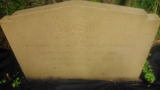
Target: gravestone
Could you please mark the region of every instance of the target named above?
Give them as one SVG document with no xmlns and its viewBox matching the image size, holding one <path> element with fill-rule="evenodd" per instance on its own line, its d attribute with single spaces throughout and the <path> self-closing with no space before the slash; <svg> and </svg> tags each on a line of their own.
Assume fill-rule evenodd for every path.
<svg viewBox="0 0 160 90">
<path fill-rule="evenodd" d="M 154 14 L 148 14 L 143 10 L 134 8 L 112 5 L 93 2 L 85 1 L 73 2 L 75 1 L 69 1 L 50 5 L 44 6 L 18 11 L 13 14 L 14 15 L 4 17 L 1 21 L 1 26 L 21 67 L 26 77 L 31 78 L 46 78 L 53 77 L 51 78 L 74 79 L 91 79 L 108 80 L 110 79 L 115 80 L 119 79 L 132 80 L 137 80 L 140 74 L 155 36 L 159 25 L 159 17 Z"/>
</svg>

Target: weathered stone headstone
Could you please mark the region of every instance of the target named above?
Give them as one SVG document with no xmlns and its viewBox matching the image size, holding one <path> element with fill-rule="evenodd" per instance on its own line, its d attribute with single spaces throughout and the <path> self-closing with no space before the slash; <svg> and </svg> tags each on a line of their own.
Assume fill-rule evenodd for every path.
<svg viewBox="0 0 160 90">
<path fill-rule="evenodd" d="M 12 16 L 8 16 L 4 17 L 1 21 L 1 26 L 14 52 L 23 71 L 27 77 L 34 78 L 50 78 L 48 77 L 71 79 L 75 78 L 90 79 L 99 79 L 103 80 L 114 79 L 112 80 L 119 79 L 133 80 L 138 79 L 147 56 L 150 48 L 154 39 L 156 32 L 159 26 L 159 17 L 154 14 L 147 14 L 144 10 L 127 7 L 118 6 L 86 1 L 72 2 L 74 1 L 69 1 L 61 3 L 34 8 L 15 12 Z"/>
</svg>

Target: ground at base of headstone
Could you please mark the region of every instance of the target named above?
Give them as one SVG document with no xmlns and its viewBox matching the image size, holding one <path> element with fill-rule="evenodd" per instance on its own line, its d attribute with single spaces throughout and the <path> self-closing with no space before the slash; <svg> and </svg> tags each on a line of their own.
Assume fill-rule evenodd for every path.
<svg viewBox="0 0 160 90">
<path fill-rule="evenodd" d="M 22 82 L 20 86 L 20 87 L 16 89 L 18 90 L 159 90 L 160 88 L 159 86 L 154 86 L 154 87 L 152 86 L 148 87 L 148 85 L 142 82 L 133 81 L 131 82 L 132 81 L 124 82 L 115 82 L 99 80 L 77 80 L 79 79 L 75 80 L 44 80 L 36 79 L 38 80 L 34 79 L 29 79 L 27 80 Z M 16 88 L 14 89 L 15 90 Z"/>
</svg>

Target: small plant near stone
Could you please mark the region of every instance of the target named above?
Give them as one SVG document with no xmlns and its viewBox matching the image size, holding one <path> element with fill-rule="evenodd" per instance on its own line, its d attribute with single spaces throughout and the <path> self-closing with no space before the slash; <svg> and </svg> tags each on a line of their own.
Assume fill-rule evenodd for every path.
<svg viewBox="0 0 160 90">
<path fill-rule="evenodd" d="M 2 79 L 0 82 L 0 84 L 5 84 L 6 83 L 6 79 Z"/>
<path fill-rule="evenodd" d="M 148 60 L 146 60 L 145 64 L 142 71 L 143 71 L 145 79 L 150 83 L 148 86 L 149 88 L 150 84 L 152 84 L 156 79 L 151 66 Z M 148 55 L 151 56 L 151 54 Z"/>
<path fill-rule="evenodd" d="M 132 0 L 131 5 L 129 6 L 133 7 L 140 8 L 144 9 L 147 13 L 154 13 L 160 16 L 160 11 L 159 13 L 160 9 L 160 1 L 158 0 Z M 150 85 L 151 84 L 156 80 L 156 79 L 152 70 L 152 68 L 148 60 L 146 60 L 145 64 L 142 71 L 144 72 L 144 76 L 147 81 L 150 82 L 149 87 Z M 160 45 L 160 26 L 159 28 L 154 41 L 153 44 L 153 46 Z M 151 54 L 148 55 L 151 56 Z"/>
<path fill-rule="evenodd" d="M 19 77 L 15 77 L 17 76 L 19 72 L 18 72 L 12 77 L 15 78 L 15 79 L 10 78 L 9 74 L 7 72 L 5 79 L 4 77 L 1 81 L 0 79 L 0 84 L 5 84 L 11 82 L 12 84 L 10 85 L 14 88 L 18 88 L 21 83 L 21 79 Z"/>
</svg>

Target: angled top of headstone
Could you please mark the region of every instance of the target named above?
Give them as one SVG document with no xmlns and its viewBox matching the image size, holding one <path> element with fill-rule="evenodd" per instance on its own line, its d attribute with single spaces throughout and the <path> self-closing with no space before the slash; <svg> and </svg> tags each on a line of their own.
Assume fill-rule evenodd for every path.
<svg viewBox="0 0 160 90">
<path fill-rule="evenodd" d="M 122 79 L 133 80 L 138 79 L 147 56 L 159 26 L 160 21 L 158 16 L 154 14 L 147 14 L 144 10 L 140 9 L 133 8 L 100 3 L 84 1 L 74 2 L 76 1 L 70 1 L 44 6 L 18 11 L 11 16 L 4 17 L 1 21 L 1 26 L 15 54 L 22 69 L 27 77 L 36 78 L 47 78 L 51 77 L 55 78 L 76 79 L 99 79 L 104 80 L 113 79 Z"/>
</svg>

